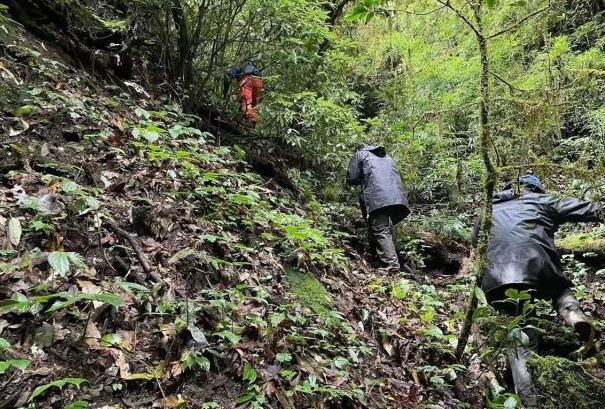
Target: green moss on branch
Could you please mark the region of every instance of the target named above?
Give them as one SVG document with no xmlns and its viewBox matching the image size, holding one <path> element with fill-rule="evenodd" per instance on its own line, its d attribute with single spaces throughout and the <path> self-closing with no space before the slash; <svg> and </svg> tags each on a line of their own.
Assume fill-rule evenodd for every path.
<svg viewBox="0 0 605 409">
<path fill-rule="evenodd" d="M 600 254 L 605 254 L 605 239 L 601 238 L 598 238 L 588 234 L 579 234 L 575 235 L 570 235 L 556 241 L 556 244 L 561 253 L 583 253 L 592 252 Z"/>
<path fill-rule="evenodd" d="M 312 273 L 298 271 L 292 267 L 287 267 L 286 272 L 285 279 L 293 294 L 302 305 L 310 309 L 317 314 L 324 317 L 328 317 L 330 312 L 334 309 L 334 301 L 330 294 L 320 281 Z"/>
<path fill-rule="evenodd" d="M 528 366 L 532 375 L 535 391 L 540 398 L 540 409 L 594 409 L 603 407 L 605 400 L 605 383 L 588 373 L 582 366 L 563 358 L 549 356 L 545 357 L 533 356 L 528 362 Z"/>
</svg>

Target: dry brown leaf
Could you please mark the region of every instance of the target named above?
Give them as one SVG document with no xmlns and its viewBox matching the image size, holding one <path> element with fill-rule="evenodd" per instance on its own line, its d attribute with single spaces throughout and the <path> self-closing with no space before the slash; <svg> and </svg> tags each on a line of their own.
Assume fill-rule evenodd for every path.
<svg viewBox="0 0 605 409">
<path fill-rule="evenodd" d="M 275 395 L 283 408 L 286 409 L 295 409 L 295 406 L 290 397 L 288 397 L 284 391 L 280 390 L 275 390 Z"/>
<path fill-rule="evenodd" d="M 115 331 L 118 335 L 122 337 L 122 342 L 124 347 L 129 351 L 133 351 L 136 343 L 135 334 L 136 333 L 132 331 L 120 330 Z"/>
<path fill-rule="evenodd" d="M 100 349 L 104 348 L 100 346 L 99 341 L 101 338 L 100 332 L 94 322 L 89 322 L 85 330 L 85 342 L 88 347 L 94 350 Z"/>
<path fill-rule="evenodd" d="M 183 399 L 180 395 L 175 396 L 174 394 L 163 399 L 156 400 L 151 407 L 157 408 L 155 407 L 161 407 L 176 408 L 183 407 L 187 404 L 187 400 Z"/>
<path fill-rule="evenodd" d="M 389 356 L 393 356 L 394 354 L 394 350 L 388 335 L 387 333 L 383 333 L 382 336 L 382 343 L 383 347 Z"/>
</svg>

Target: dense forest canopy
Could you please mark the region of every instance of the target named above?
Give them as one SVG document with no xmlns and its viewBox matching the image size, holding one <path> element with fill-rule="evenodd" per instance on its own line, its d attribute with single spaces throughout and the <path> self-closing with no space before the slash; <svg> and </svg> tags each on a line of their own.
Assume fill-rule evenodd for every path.
<svg viewBox="0 0 605 409">
<path fill-rule="evenodd" d="M 480 58 L 472 30 L 445 3 L 472 19 L 469 1 L 361 1 L 374 11 L 360 22 L 345 17 L 357 7 L 356 1 L 326 2 L 293 0 L 149 1 L 90 2 L 99 25 L 106 29 L 120 27 L 130 43 L 142 43 L 146 60 L 157 65 L 171 85 L 167 90 L 195 112 L 204 104 L 237 109 L 236 97 L 222 98 L 224 73 L 231 66 L 252 58 L 265 75 L 267 96 L 261 110 L 262 122 L 259 131 L 294 147 L 308 162 L 320 163 L 334 181 L 340 180 L 348 149 L 362 141 L 372 139 L 388 145 L 405 168 L 405 180 L 416 199 L 452 198 L 462 189 L 474 188 L 481 172 L 481 163 L 475 151 L 479 125 L 478 113 Z M 603 58 L 603 4 L 599 1 L 511 1 L 504 0 L 484 3 L 484 31 L 489 38 L 491 127 L 493 131 L 492 153 L 498 167 L 523 166 L 530 168 L 552 163 L 569 168 L 593 169 L 599 166 L 605 120 L 602 106 Z M 37 8 L 52 7 L 61 2 L 45 0 Z M 149 66 L 138 61 L 137 70 L 149 70 Z"/>
<path fill-rule="evenodd" d="M 605 0 L 0 0 L 0 392 L 0 408 L 75 408 L 89 407 L 260 408 L 522 408 L 508 375 L 503 352 L 537 325 L 546 339 L 528 365 L 542 409 L 593 408 L 605 399 L 603 342 L 595 338 L 582 345 L 546 302 L 529 303 L 512 321 L 495 310 L 479 287 L 488 264 L 493 194 L 508 184 L 520 191 L 519 176 L 530 172 L 539 177 L 548 193 L 603 203 L 605 183 Z M 395 233 L 402 270 L 394 273 L 376 267 L 358 201 L 359 191 L 345 185 L 345 173 L 357 146 L 367 142 L 386 148 L 401 176 L 412 211 Z M 565 274 L 597 327 L 605 327 L 605 232 L 601 223 L 563 228 L 556 242 Z M 242 78 L 228 73 L 251 63 L 262 80 L 262 97 L 252 118 L 242 99 Z M 526 291 L 507 292 L 512 304 L 532 298 Z M 470 239 L 475 220 L 478 245 L 473 251 Z"/>
<path fill-rule="evenodd" d="M 161 55 L 181 78 L 191 103 L 207 97 L 220 104 L 223 74 L 228 66 L 252 57 L 266 74 L 267 97 L 261 111 L 263 119 L 260 130 L 296 148 L 307 160 L 328 164 L 328 173 L 338 182 L 347 158 L 347 150 L 366 139 L 386 144 L 398 158 L 413 196 L 422 200 L 447 197 L 455 201 L 460 190 L 476 189 L 482 165 L 475 148 L 479 125 L 478 111 L 480 58 L 472 31 L 457 15 L 439 2 L 413 1 L 368 2 L 377 10 L 371 20 L 349 22 L 343 17 L 357 5 L 353 2 L 334 4 L 309 1 L 238 1 L 173 3 L 174 7 L 182 7 L 187 40 L 186 51 L 179 49 L 182 39 L 172 26 L 162 34 L 163 44 L 174 45 Z M 603 5 L 597 1 L 499 1 L 484 7 L 485 29 L 489 39 L 491 98 L 492 156 L 499 167 L 524 166 L 546 176 L 562 174 L 574 180 L 572 169 L 598 169 L 602 161 L 604 118 L 602 105 L 603 67 Z M 450 4 L 471 18 L 469 3 L 455 1 Z M 156 6 L 166 12 L 155 16 L 170 19 L 163 1 Z M 501 177 L 507 179 L 519 172 L 508 168 Z M 552 169 L 553 162 L 564 168 Z M 234 110 L 236 100 L 229 100 Z"/>
</svg>

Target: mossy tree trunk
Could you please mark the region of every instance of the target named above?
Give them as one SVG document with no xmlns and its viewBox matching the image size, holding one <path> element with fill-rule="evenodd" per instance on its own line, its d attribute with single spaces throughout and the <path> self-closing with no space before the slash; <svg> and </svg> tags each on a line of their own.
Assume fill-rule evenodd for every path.
<svg viewBox="0 0 605 409">
<path fill-rule="evenodd" d="M 489 121 L 489 106 L 490 100 L 489 77 L 489 58 L 487 40 L 483 30 L 482 5 L 482 0 L 477 0 L 473 7 L 476 24 L 476 35 L 479 47 L 481 61 L 480 102 L 480 141 L 479 145 L 485 168 L 484 191 L 484 204 L 477 253 L 475 286 L 480 286 L 488 266 L 488 251 L 489 235 L 492 225 L 492 201 L 497 177 L 495 168 L 491 160 L 489 149 L 491 141 L 491 131 Z M 475 288 L 473 288 L 463 328 L 459 337 L 456 353 L 458 360 L 462 357 L 471 331 L 473 315 L 477 307 L 478 300 Z"/>
<path fill-rule="evenodd" d="M 180 0 L 171 0 L 170 5 L 173 18 L 178 38 L 178 59 L 175 71 L 176 76 L 182 83 L 185 90 L 190 85 L 192 78 L 191 45 L 191 39 L 190 32 L 185 15 L 182 4 Z M 202 13 L 202 8 L 197 12 Z"/>
<path fill-rule="evenodd" d="M 479 233 L 479 243 L 477 248 L 475 265 L 476 273 L 475 281 L 462 330 L 459 336 L 456 352 L 456 356 L 459 360 L 463 354 L 469 338 L 472 326 L 472 318 L 478 303 L 475 285 L 480 285 L 488 265 L 487 252 L 489 240 L 489 234 L 492 224 L 492 199 L 497 177 L 496 170 L 490 156 L 491 134 L 489 119 L 490 92 L 489 83 L 489 67 L 488 38 L 484 33 L 482 6 L 483 0 L 472 0 L 471 5 L 473 12 L 474 22 L 453 6 L 449 0 L 436 0 L 441 4 L 454 12 L 474 33 L 478 43 L 481 65 L 480 90 L 480 119 L 479 150 L 482 157 L 485 169 L 484 188 L 484 202 L 481 227 Z"/>
</svg>

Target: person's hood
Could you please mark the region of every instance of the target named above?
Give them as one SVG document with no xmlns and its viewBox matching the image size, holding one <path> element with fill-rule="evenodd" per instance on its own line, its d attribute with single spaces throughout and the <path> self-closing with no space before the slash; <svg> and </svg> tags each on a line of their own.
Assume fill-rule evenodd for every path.
<svg viewBox="0 0 605 409">
<path fill-rule="evenodd" d="M 386 155 L 386 149 L 383 147 L 370 144 L 358 149 L 361 151 L 368 151 L 380 157 L 385 157 Z"/>
<path fill-rule="evenodd" d="M 496 203 L 500 203 L 512 200 L 518 198 L 518 194 L 512 189 L 508 189 L 497 193 L 493 195 L 493 202 Z"/>
</svg>

